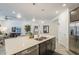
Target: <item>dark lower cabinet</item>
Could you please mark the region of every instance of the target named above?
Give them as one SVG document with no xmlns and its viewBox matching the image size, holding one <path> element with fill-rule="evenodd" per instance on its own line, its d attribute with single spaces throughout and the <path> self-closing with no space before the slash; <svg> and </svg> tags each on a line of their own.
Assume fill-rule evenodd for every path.
<svg viewBox="0 0 79 59">
<path fill-rule="evenodd" d="M 52 42 L 53 44 L 52 40 L 53 39 L 49 40 L 46 42 L 46 53 L 47 55 L 51 55 L 53 51 L 52 48 Z"/>
<path fill-rule="evenodd" d="M 33 46 L 29 48 L 19 52 L 13 55 L 38 55 L 39 53 L 38 47 L 40 46 L 36 45 L 34 46 Z"/>
<path fill-rule="evenodd" d="M 54 45 L 55 47 L 55 42 L 52 42 L 56 39 L 51 39 L 49 40 L 44 42 L 39 45 L 39 54 L 42 55 L 52 55 L 55 49 Z"/>
<path fill-rule="evenodd" d="M 51 39 L 39 44 L 40 45 L 36 45 L 22 51 L 15 54 L 13 55 L 52 55 L 55 49 L 55 39 L 53 38 Z"/>
<path fill-rule="evenodd" d="M 45 55 L 46 53 L 46 42 L 42 42 L 44 43 L 39 44 L 39 55 Z"/>
</svg>

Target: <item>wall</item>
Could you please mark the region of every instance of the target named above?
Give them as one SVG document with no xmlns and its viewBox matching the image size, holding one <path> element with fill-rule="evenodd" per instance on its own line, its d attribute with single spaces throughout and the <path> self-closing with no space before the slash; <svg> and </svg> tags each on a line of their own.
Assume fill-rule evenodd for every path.
<svg viewBox="0 0 79 59">
<path fill-rule="evenodd" d="M 58 37 L 58 19 L 55 19 L 54 21 L 54 18 L 50 26 L 50 34 L 56 37 L 57 39 Z"/>
<path fill-rule="evenodd" d="M 57 37 L 58 36 L 58 42 L 61 44 L 68 50 L 68 47 L 69 47 L 69 21 L 70 19 L 69 19 L 70 17 L 69 17 L 69 10 L 68 9 L 62 12 L 62 13 L 57 16 L 57 17 L 54 18 L 54 19 L 52 19 L 52 23 L 51 24 L 53 26 L 51 27 L 52 35 L 55 35 Z M 53 21 L 55 21 L 58 20 L 58 26 L 56 26 L 56 22 Z M 56 30 L 56 27 L 58 27 L 57 30 Z M 56 33 L 58 33 L 58 35 Z M 57 31 L 57 32 L 56 31 Z"/>
<path fill-rule="evenodd" d="M 69 45 L 69 19 L 70 21 L 69 17 L 70 19 L 69 14 L 69 10 L 68 9 L 66 10 L 59 15 L 58 19 L 59 23 L 58 36 L 59 43 L 61 43 L 64 47 L 68 49 Z"/>
<path fill-rule="evenodd" d="M 50 26 L 50 21 L 48 20 L 44 20 L 45 23 L 43 24 L 42 25 L 41 20 L 37 20 L 34 22 L 31 21 L 33 20 L 19 20 L 15 19 L 17 20 L 13 19 L 15 20 L 8 20 L 0 21 L 0 22 L 4 22 L 2 24 L 3 27 L 7 27 L 7 30 L 4 32 L 9 33 L 11 32 L 11 27 L 17 26 L 15 27 L 21 27 L 22 32 L 21 30 L 23 36 L 24 34 L 25 36 L 26 31 L 25 33 L 24 26 L 27 24 L 31 25 L 31 31 L 32 33 L 35 25 L 39 26 L 39 30 L 40 30 L 42 34 L 43 32 L 43 25 L 49 25 Z M 51 27 L 49 27 L 49 28 L 50 28 Z"/>
</svg>

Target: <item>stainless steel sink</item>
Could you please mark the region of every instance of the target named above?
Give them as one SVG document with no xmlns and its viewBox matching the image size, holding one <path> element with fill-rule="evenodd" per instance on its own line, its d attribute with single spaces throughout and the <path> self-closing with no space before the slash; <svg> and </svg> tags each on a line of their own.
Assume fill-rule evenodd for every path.
<svg viewBox="0 0 79 59">
<path fill-rule="evenodd" d="M 35 38 L 35 40 L 40 41 L 44 40 L 48 37 L 38 37 L 40 38 Z"/>
</svg>

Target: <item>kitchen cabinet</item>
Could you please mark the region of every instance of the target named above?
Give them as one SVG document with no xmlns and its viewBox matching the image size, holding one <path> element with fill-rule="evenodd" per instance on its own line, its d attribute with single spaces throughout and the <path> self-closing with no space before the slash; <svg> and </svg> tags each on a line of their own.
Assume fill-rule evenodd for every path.
<svg viewBox="0 0 79 59">
<path fill-rule="evenodd" d="M 55 49 L 55 39 L 53 39 L 55 38 L 51 39 L 40 44 L 39 47 L 39 54 L 42 55 L 48 55 L 53 53 Z"/>
<path fill-rule="evenodd" d="M 46 42 L 42 42 L 44 43 L 39 44 L 39 54 L 42 55 L 46 54 Z"/>
<path fill-rule="evenodd" d="M 43 40 L 39 41 L 38 40 L 34 40 L 34 39 L 29 39 L 27 37 L 24 36 L 24 37 L 19 37 L 19 38 L 16 38 L 16 42 L 15 42 L 16 46 L 20 46 L 20 47 L 18 47 L 18 49 L 15 47 L 15 45 L 12 47 L 11 43 L 12 41 L 15 41 L 14 38 L 11 40 L 10 39 L 5 40 L 6 50 L 7 51 L 7 54 L 12 54 L 12 55 L 51 55 L 53 51 L 55 50 L 55 37 L 52 37 L 51 36 L 44 39 L 44 38 L 42 38 Z M 10 48 L 13 48 L 13 50 L 12 49 L 8 49 L 7 46 Z M 23 43 L 25 44 L 23 45 Z M 8 45 L 6 45 L 7 43 Z M 19 42 L 20 42 L 20 45 Z M 22 43 L 22 46 L 21 43 Z M 17 42 L 17 41 L 19 41 Z M 16 49 L 14 50 L 14 49 Z M 18 50 L 16 51 L 16 50 Z M 8 52 L 8 51 L 10 51 Z M 20 39 L 19 38 L 20 38 Z M 22 38 L 22 39 L 21 38 Z M 21 40 L 20 40 L 21 39 Z M 25 39 L 25 40 L 24 39 Z M 10 43 L 9 43 L 10 42 Z M 17 45 L 18 44 L 18 45 Z M 9 45 L 10 45 L 10 46 Z"/>
<path fill-rule="evenodd" d="M 53 53 L 56 47 L 56 39 L 54 38 L 52 38 L 52 51 Z"/>
<path fill-rule="evenodd" d="M 49 40 L 48 40 L 38 45 L 36 45 L 27 49 L 24 50 L 13 55 L 50 55 L 54 52 L 55 48 L 55 39 L 54 38 Z"/>
<path fill-rule="evenodd" d="M 29 48 L 22 51 L 15 54 L 13 55 L 38 55 L 39 54 L 39 50 L 38 47 L 40 46 L 36 45 L 34 46 Z"/>
<path fill-rule="evenodd" d="M 50 42 L 49 44 L 50 40 L 51 40 L 51 41 L 55 40 L 55 36 L 48 35 L 44 34 L 46 35 L 42 35 L 41 38 L 40 36 L 38 40 L 34 39 L 36 38 L 30 38 L 27 36 L 21 36 L 13 38 L 9 38 L 5 39 L 5 45 L 6 55 L 39 55 L 40 51 L 40 45 L 42 46 L 41 48 L 43 49 L 44 48 L 46 49 L 42 51 L 46 51 L 48 49 L 46 47 L 48 46 L 46 45 L 51 46 Z M 53 46 L 53 42 L 52 41 L 52 46 Z M 42 44 L 44 44 L 44 46 L 41 45 Z M 48 43 L 46 42 L 49 41 Z M 14 45 L 14 43 L 15 43 L 15 44 Z M 17 48 L 16 49 L 16 47 L 17 47 Z M 11 49 L 10 50 L 10 48 L 11 48 Z M 50 47 L 50 49 L 51 49 L 51 48 Z M 54 51 L 54 50 L 53 49 L 53 51 Z"/>
<path fill-rule="evenodd" d="M 53 52 L 52 47 L 52 40 L 53 39 L 49 40 L 45 43 L 47 43 L 46 46 L 46 53 L 47 55 L 52 54 L 52 50 Z"/>
<path fill-rule="evenodd" d="M 79 7 L 75 9 L 70 12 L 70 22 L 77 21 L 79 21 Z"/>
</svg>

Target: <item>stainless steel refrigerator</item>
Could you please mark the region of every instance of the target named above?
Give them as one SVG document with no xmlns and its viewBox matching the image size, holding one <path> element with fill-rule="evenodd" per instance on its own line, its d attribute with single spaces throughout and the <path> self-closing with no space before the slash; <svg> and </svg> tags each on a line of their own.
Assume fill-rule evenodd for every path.
<svg viewBox="0 0 79 59">
<path fill-rule="evenodd" d="M 79 22 L 77 21 L 78 22 L 73 22 L 71 23 L 69 29 L 70 27 L 70 31 L 68 32 L 70 32 L 69 39 L 69 50 L 70 50 L 75 53 L 78 54 L 79 54 Z"/>
</svg>

